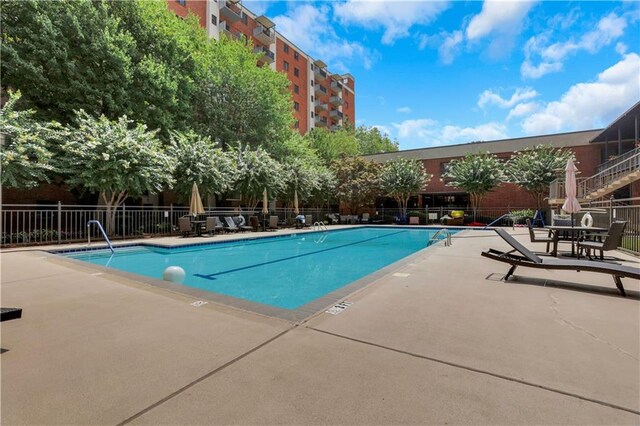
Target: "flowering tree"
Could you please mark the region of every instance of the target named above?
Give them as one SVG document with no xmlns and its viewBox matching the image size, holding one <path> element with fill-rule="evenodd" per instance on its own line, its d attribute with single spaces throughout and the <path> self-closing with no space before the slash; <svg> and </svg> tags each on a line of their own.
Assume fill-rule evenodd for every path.
<svg viewBox="0 0 640 426">
<path fill-rule="evenodd" d="M 198 185 L 200 193 L 204 196 L 211 194 L 221 194 L 229 190 L 235 179 L 236 171 L 232 155 L 222 151 L 209 137 L 203 137 L 193 132 L 185 133 L 171 132 L 171 144 L 167 153 L 177 162 L 174 174 L 175 180 L 174 190 L 184 199 L 188 199 L 194 182 Z"/>
<path fill-rule="evenodd" d="M 280 194 L 283 189 L 285 180 L 282 165 L 275 160 L 263 149 L 259 148 L 252 150 L 247 147 L 236 151 L 234 157 L 237 172 L 235 181 L 231 187 L 240 192 L 243 200 L 249 208 L 253 211 L 261 200 L 264 189 L 267 189 L 270 198 Z"/>
<path fill-rule="evenodd" d="M 397 201 L 400 208 L 402 218 L 406 217 L 407 213 L 407 206 L 409 198 L 424 188 L 432 176 L 425 171 L 422 162 L 403 159 L 399 158 L 388 162 L 384 165 L 380 174 L 380 185 L 383 192 L 387 195 L 392 197 Z"/>
<path fill-rule="evenodd" d="M 5 187 L 28 188 L 34 187 L 43 181 L 49 181 L 50 174 L 56 170 L 53 163 L 53 154 L 48 145 L 48 140 L 59 130 L 56 123 L 48 124 L 42 124 L 32 119 L 35 112 L 33 110 L 17 111 L 14 106 L 21 96 L 20 92 L 10 93 L 10 98 L 3 108 L 0 114 L 0 166 L 1 170 L 0 183 Z"/>
<path fill-rule="evenodd" d="M 337 183 L 335 172 L 330 168 L 323 166 L 319 166 L 316 170 L 317 185 L 313 190 L 310 196 L 310 200 L 316 208 L 320 208 L 326 205 L 328 205 L 336 199 L 335 190 Z"/>
<path fill-rule="evenodd" d="M 319 179 L 318 166 L 309 163 L 299 158 L 292 158 L 287 160 L 282 164 L 285 178 L 283 184 L 283 190 L 280 196 L 282 200 L 291 205 L 293 203 L 294 195 L 297 192 L 298 199 L 301 201 L 309 199 L 313 191 L 317 189 L 320 183 Z"/>
<path fill-rule="evenodd" d="M 554 148 L 549 145 L 539 145 L 513 154 L 506 165 L 506 172 L 508 181 L 516 184 L 535 198 L 536 202 L 537 208 L 541 209 L 546 195 L 547 197 L 551 182 L 557 178 L 557 170 L 563 170 L 569 158 L 575 157 L 571 151 L 559 148 Z"/>
<path fill-rule="evenodd" d="M 107 211 L 106 232 L 111 235 L 115 228 L 115 215 L 117 207 L 122 204 L 127 197 L 159 192 L 172 183 L 173 161 L 163 150 L 160 142 L 156 137 L 157 131 L 148 132 L 145 125 L 135 124 L 124 115 L 116 121 L 111 121 L 104 116 L 95 118 L 80 110 L 76 116 L 76 127 L 68 127 L 69 135 L 61 141 L 59 162 L 61 170 L 67 175 L 66 184 L 77 185 L 93 192 L 100 192 Z"/>
<path fill-rule="evenodd" d="M 352 214 L 356 213 L 359 208 L 372 202 L 379 191 L 379 179 L 380 165 L 363 159 L 359 157 L 344 157 L 333 162 L 332 167 L 336 175 L 336 194 L 339 200 L 347 206 Z"/>
<path fill-rule="evenodd" d="M 505 180 L 505 175 L 503 169 L 503 163 L 494 155 L 487 153 L 481 153 L 479 154 L 469 154 L 462 158 L 457 160 L 452 160 L 447 166 L 446 171 L 443 175 L 443 178 L 450 179 L 446 186 L 456 187 L 464 190 L 468 192 L 470 196 L 475 220 L 477 211 L 485 194 L 492 190 Z"/>
</svg>

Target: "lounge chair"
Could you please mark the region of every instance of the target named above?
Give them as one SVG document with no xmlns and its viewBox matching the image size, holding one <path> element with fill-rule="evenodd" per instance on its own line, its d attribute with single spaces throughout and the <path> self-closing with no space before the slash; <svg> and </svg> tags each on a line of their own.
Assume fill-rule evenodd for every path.
<svg viewBox="0 0 640 426">
<path fill-rule="evenodd" d="M 278 222 L 278 216 L 270 216 L 269 221 L 269 229 L 271 230 L 275 230 L 279 229 Z"/>
<path fill-rule="evenodd" d="M 503 229 L 498 228 L 494 230 L 514 249 L 508 252 L 503 252 L 492 249 L 482 252 L 482 256 L 486 257 L 512 265 L 504 279 L 506 281 L 511 277 L 518 266 L 552 270 L 566 270 L 585 271 L 609 274 L 613 277 L 615 283 L 621 294 L 626 297 L 626 294 L 622 283 L 621 278 L 625 278 L 640 279 L 640 268 L 631 267 L 622 265 L 588 260 L 568 260 L 552 258 L 544 260 L 529 250 L 516 240 Z M 517 251 L 521 255 L 512 254 Z"/>
<path fill-rule="evenodd" d="M 370 218 L 370 214 L 368 213 L 363 213 L 361 219 L 360 223 L 369 223 Z"/>
<path fill-rule="evenodd" d="M 235 225 L 243 232 L 248 231 L 252 231 L 254 227 L 247 225 L 244 217 L 245 216 L 239 215 L 235 217 L 231 217 Z"/>
<path fill-rule="evenodd" d="M 214 216 L 215 226 L 219 228 L 222 228 L 223 231 L 228 233 L 229 232 L 237 232 L 240 230 L 238 229 L 231 229 L 227 226 L 225 226 L 218 216 Z"/>
<path fill-rule="evenodd" d="M 184 216 L 179 218 L 179 231 L 182 233 L 183 237 L 187 237 L 191 235 L 192 231 L 192 227 L 191 220 L 189 216 Z"/>
<path fill-rule="evenodd" d="M 227 225 L 225 229 L 230 232 L 237 232 L 242 231 L 242 229 L 236 225 L 232 218 L 228 216 L 224 217 L 226 224 Z"/>
<path fill-rule="evenodd" d="M 595 234 L 596 237 L 600 238 L 604 237 L 604 241 L 585 240 L 590 236 L 582 236 L 577 240 L 578 258 L 580 258 L 580 254 L 585 248 L 587 257 L 591 260 L 591 250 L 600 250 L 600 259 L 604 260 L 603 252 L 617 249 L 621 244 L 627 222 L 623 221 L 616 221 L 611 224 L 608 234 L 604 235 L 600 234 Z"/>
<path fill-rule="evenodd" d="M 216 233 L 220 233 L 224 231 L 224 228 L 222 224 L 218 225 L 216 222 L 216 217 L 207 217 L 206 220 L 205 228 L 205 232 L 211 235 Z"/>
<path fill-rule="evenodd" d="M 549 253 L 549 249 L 552 242 L 553 244 L 553 251 L 550 253 L 555 257 L 557 253 L 557 248 L 558 242 L 557 233 L 553 232 L 548 236 L 544 236 L 536 235 L 531 220 L 527 217 L 526 223 L 529 230 L 530 238 L 531 242 L 546 242 L 546 252 Z"/>
<path fill-rule="evenodd" d="M 22 314 L 22 308 L 6 308 L 2 307 L 1 309 L 0 307 L 0 322 L 17 319 L 20 319 Z"/>
</svg>

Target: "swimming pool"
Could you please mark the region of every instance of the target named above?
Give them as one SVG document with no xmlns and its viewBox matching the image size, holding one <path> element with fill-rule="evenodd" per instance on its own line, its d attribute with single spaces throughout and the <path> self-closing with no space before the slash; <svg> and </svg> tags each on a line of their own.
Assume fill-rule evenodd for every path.
<svg viewBox="0 0 640 426">
<path fill-rule="evenodd" d="M 118 250 L 113 254 L 103 251 L 91 251 L 68 253 L 64 255 L 75 259 L 153 278 L 162 279 L 163 271 L 169 266 L 181 266 L 187 274 L 182 285 L 283 309 L 293 310 L 414 253 L 425 248 L 437 229 L 421 229 L 361 227 L 327 232 L 307 232 L 272 238 L 261 238 L 195 246 L 166 248 L 150 246 L 136 246 Z"/>
</svg>

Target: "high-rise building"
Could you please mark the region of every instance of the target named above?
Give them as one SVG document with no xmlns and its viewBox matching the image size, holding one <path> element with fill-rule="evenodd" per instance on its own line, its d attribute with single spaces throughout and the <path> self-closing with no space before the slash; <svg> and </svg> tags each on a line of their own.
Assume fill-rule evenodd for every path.
<svg viewBox="0 0 640 426">
<path fill-rule="evenodd" d="M 321 60 L 312 58 L 275 30 L 275 24 L 264 15 L 257 16 L 241 4 L 241 0 L 167 0 L 168 8 L 179 16 L 185 17 L 190 13 L 197 16 L 201 25 L 212 38 L 219 39 L 222 34 L 231 38 L 245 38 L 253 42 L 254 52 L 262 54 L 258 61 L 257 66 L 268 66 L 276 71 L 285 73 L 290 83 L 296 127 L 302 135 L 315 127 L 324 127 L 333 131 L 348 122 L 355 123 L 355 80 L 351 74 L 334 74 L 327 70 L 327 65 Z"/>
</svg>

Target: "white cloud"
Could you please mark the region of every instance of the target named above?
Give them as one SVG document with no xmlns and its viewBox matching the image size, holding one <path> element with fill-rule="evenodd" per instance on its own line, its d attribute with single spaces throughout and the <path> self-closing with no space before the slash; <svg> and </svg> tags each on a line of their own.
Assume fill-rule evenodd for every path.
<svg viewBox="0 0 640 426">
<path fill-rule="evenodd" d="M 382 28 L 384 32 L 382 38 L 382 44 L 392 44 L 398 39 L 409 36 L 409 30 L 413 25 L 430 23 L 443 11 L 449 7 L 449 3 L 445 1 L 411 1 L 389 0 L 346 0 L 348 1 L 334 4 L 334 15 L 344 24 L 353 24 L 368 28 Z"/>
<path fill-rule="evenodd" d="M 532 114 L 540 109 L 541 105 L 537 102 L 527 102 L 518 104 L 508 112 L 507 121 L 511 120 L 512 118 L 517 117 L 527 116 Z"/>
<path fill-rule="evenodd" d="M 445 64 L 452 64 L 454 57 L 458 50 L 458 47 L 463 40 L 463 35 L 462 31 L 454 31 L 446 36 L 443 41 L 438 50 L 441 61 Z"/>
<path fill-rule="evenodd" d="M 519 31 L 522 21 L 536 2 L 534 1 L 515 1 L 485 0 L 483 4 L 482 11 L 477 15 L 473 17 L 466 29 L 466 36 L 468 40 L 473 41 L 484 37 L 494 32 L 509 33 L 513 33 Z"/>
<path fill-rule="evenodd" d="M 528 87 L 518 87 L 514 92 L 509 99 L 504 99 L 497 93 L 491 89 L 482 92 L 478 101 L 478 106 L 483 109 L 488 105 L 495 105 L 501 108 L 509 108 L 522 101 L 531 99 L 536 97 L 540 94 L 533 89 Z"/>
<path fill-rule="evenodd" d="M 305 3 L 300 5 L 295 5 L 284 15 L 277 16 L 272 19 L 278 31 L 302 49 L 317 59 L 321 59 L 329 64 L 334 63 L 344 67 L 343 60 L 361 60 L 365 69 L 370 69 L 380 54 L 367 48 L 360 43 L 347 41 L 338 37 L 329 21 L 330 8 L 326 5 L 316 7 L 312 4 Z"/>
<path fill-rule="evenodd" d="M 401 149 L 405 149 L 473 142 L 473 141 L 502 139 L 507 137 L 505 126 L 499 123 L 494 122 L 483 124 L 473 127 L 463 127 L 452 125 L 441 126 L 437 121 L 427 118 L 419 119 L 406 120 L 399 123 L 392 123 L 393 128 L 397 131 L 397 137 L 400 143 Z"/>
<path fill-rule="evenodd" d="M 265 14 L 271 5 L 275 3 L 275 0 L 244 0 L 243 5 L 257 16 Z"/>
<path fill-rule="evenodd" d="M 615 47 L 616 52 L 621 55 L 623 55 L 627 52 L 628 48 L 628 47 L 625 43 L 619 42 L 618 42 Z"/>
<path fill-rule="evenodd" d="M 405 107 L 401 107 L 396 110 L 397 112 L 402 113 L 409 113 L 413 110 L 410 107 L 406 106 Z"/>
<path fill-rule="evenodd" d="M 530 38 L 524 46 L 525 60 L 521 67 L 521 75 L 525 78 L 534 79 L 539 78 L 546 74 L 562 70 L 563 66 L 562 62 L 570 55 L 581 51 L 585 51 L 593 54 L 622 36 L 628 24 L 626 15 L 618 15 L 614 12 L 601 18 L 595 29 L 584 34 L 577 41 L 572 38 L 562 42 L 549 43 L 551 33 L 549 32 Z M 535 66 L 532 60 L 535 56 L 541 62 Z"/>
<path fill-rule="evenodd" d="M 540 134 L 587 129 L 597 127 L 601 127 L 634 104 L 640 97 L 640 84 L 638 72 L 640 68 L 640 57 L 636 52 L 626 55 L 621 61 L 600 73 L 595 81 L 591 82 L 575 84 L 561 96 L 560 100 L 551 102 L 545 105 L 544 109 L 527 117 L 522 123 L 522 128 L 526 134 Z"/>
</svg>

